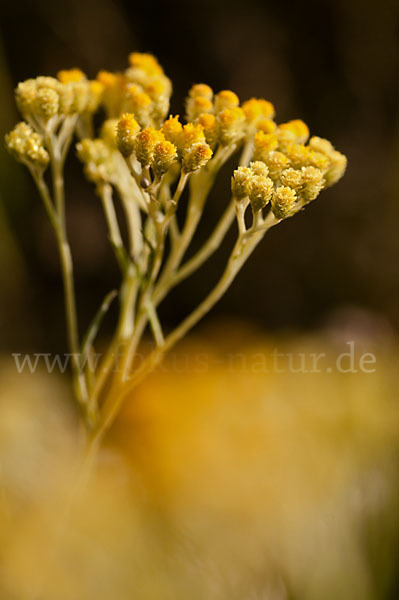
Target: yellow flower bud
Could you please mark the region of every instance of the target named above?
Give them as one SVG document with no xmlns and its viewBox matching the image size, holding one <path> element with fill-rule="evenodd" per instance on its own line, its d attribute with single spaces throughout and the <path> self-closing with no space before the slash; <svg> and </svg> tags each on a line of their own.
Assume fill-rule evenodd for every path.
<svg viewBox="0 0 399 600">
<path fill-rule="evenodd" d="M 284 170 L 281 174 L 281 183 L 285 186 L 290 187 L 295 189 L 300 187 L 304 183 L 304 178 L 303 171 L 291 168 L 289 168 Z"/>
<path fill-rule="evenodd" d="M 150 97 L 152 104 L 149 108 L 149 112 L 153 122 L 160 125 L 164 119 L 169 110 L 169 100 L 172 88 L 170 80 L 164 75 L 153 78 L 143 77 L 137 77 L 137 73 L 134 73 L 132 80 L 142 84 L 145 93 Z"/>
<path fill-rule="evenodd" d="M 151 104 L 151 97 L 145 92 L 144 92 L 142 87 L 136 84 L 129 83 L 126 91 L 128 99 L 136 109 L 143 109 L 148 108 Z"/>
<path fill-rule="evenodd" d="M 126 82 L 125 77 L 119 73 L 114 74 L 104 70 L 101 70 L 98 74 L 96 79 L 103 85 L 103 89 L 102 102 L 107 112 L 109 117 L 120 117 L 122 102 L 124 101 Z"/>
<path fill-rule="evenodd" d="M 309 164 L 309 156 L 310 152 L 308 147 L 302 144 L 298 144 L 294 142 L 294 143 L 287 144 L 284 148 L 285 153 L 289 160 L 292 167 L 298 169 Z"/>
<path fill-rule="evenodd" d="M 28 139 L 26 143 L 26 147 L 25 151 L 28 158 L 31 162 L 39 168 L 44 170 L 47 166 L 50 160 L 49 152 L 44 148 L 43 141 L 40 135 L 34 132 Z"/>
<path fill-rule="evenodd" d="M 86 110 L 89 100 L 89 86 L 86 80 L 76 82 L 72 82 L 69 84 L 72 88 L 73 98 L 72 104 L 70 110 L 73 113 L 80 113 Z"/>
<path fill-rule="evenodd" d="M 162 132 L 156 130 L 151 126 L 137 134 L 134 141 L 134 149 L 137 159 L 143 167 L 150 166 L 153 159 L 154 150 L 157 144 L 165 139 Z"/>
<path fill-rule="evenodd" d="M 167 86 L 165 80 L 158 78 L 152 80 L 144 86 L 144 91 L 149 95 L 152 100 L 155 100 L 161 96 L 167 94 L 168 92 Z"/>
<path fill-rule="evenodd" d="M 41 170 L 45 169 L 49 162 L 50 158 L 48 153 L 44 146 L 42 136 L 37 133 L 25 122 L 19 122 L 10 133 L 5 136 L 6 147 L 11 154 L 19 161 L 37 168 Z"/>
<path fill-rule="evenodd" d="M 205 140 L 205 136 L 203 126 L 199 123 L 188 123 L 183 126 L 182 140 L 184 145 L 187 146 L 192 145 L 190 144 L 201 142 Z"/>
<path fill-rule="evenodd" d="M 101 102 L 104 91 L 104 86 L 99 81 L 95 80 L 88 81 L 89 89 L 89 96 L 87 105 L 86 110 L 90 112 L 95 112 L 98 108 Z"/>
<path fill-rule="evenodd" d="M 347 159 L 345 155 L 335 150 L 329 154 L 330 165 L 324 175 L 326 183 L 326 186 L 330 186 L 336 183 L 344 174 L 346 170 L 347 164 Z"/>
<path fill-rule="evenodd" d="M 280 186 L 273 193 L 271 199 L 271 208 L 274 215 L 277 219 L 284 219 L 293 215 L 299 210 L 299 206 L 297 204 L 297 197 L 295 192 L 292 188 L 284 186 Z"/>
<path fill-rule="evenodd" d="M 251 124 L 257 121 L 262 118 L 272 118 L 274 115 L 274 107 L 272 103 L 263 99 L 252 98 L 252 99 L 246 101 L 242 104 L 242 108 L 244 112 L 247 122 Z"/>
<path fill-rule="evenodd" d="M 233 173 L 231 181 L 231 187 L 233 196 L 237 199 L 240 200 L 248 196 L 250 192 L 250 185 L 254 174 L 251 168 L 240 166 Z"/>
<path fill-rule="evenodd" d="M 307 163 L 308 165 L 313 166 L 319 169 L 323 172 L 327 170 L 330 163 L 329 158 L 325 154 L 316 151 L 310 150 L 308 154 L 308 158 Z"/>
<path fill-rule="evenodd" d="M 169 100 L 169 96 L 160 96 L 160 97 L 154 101 L 151 110 L 151 117 L 154 124 L 159 127 L 162 123 L 169 111 L 170 105 Z"/>
<path fill-rule="evenodd" d="M 78 82 L 86 79 L 85 74 L 81 70 L 77 68 L 66 70 L 61 70 L 57 73 L 57 77 L 60 82 L 64 84 L 74 82 Z"/>
<path fill-rule="evenodd" d="M 198 96 L 193 98 L 189 96 L 186 101 L 186 117 L 187 121 L 194 121 L 203 113 L 209 113 L 213 110 L 213 106 L 212 102 L 207 98 L 202 96 Z"/>
<path fill-rule="evenodd" d="M 150 115 L 152 106 L 152 101 L 149 95 L 145 92 L 144 92 L 142 87 L 136 84 L 128 84 L 126 92 L 126 98 L 128 110 L 133 113 L 142 127 L 147 127 L 150 123 L 151 119 Z"/>
<path fill-rule="evenodd" d="M 16 101 L 19 111 L 23 114 L 30 114 L 34 110 L 34 106 L 37 93 L 37 85 L 36 80 L 32 79 L 27 80 L 19 83 L 15 91 L 15 95 Z"/>
<path fill-rule="evenodd" d="M 272 196 L 273 190 L 273 181 L 269 177 L 262 175 L 254 175 L 251 180 L 250 184 L 249 197 L 252 208 L 254 212 L 261 210 L 267 205 L 270 200 Z"/>
<path fill-rule="evenodd" d="M 163 74 L 163 69 L 159 64 L 157 60 L 152 54 L 134 52 L 129 55 L 129 62 L 132 67 L 137 68 L 143 70 L 147 74 L 152 76 L 157 75 Z"/>
<path fill-rule="evenodd" d="M 79 142 L 76 146 L 78 158 L 85 163 L 93 162 L 98 165 L 104 162 L 109 156 L 109 149 L 103 140 L 97 139 L 92 139 L 86 138 Z"/>
<path fill-rule="evenodd" d="M 203 128 L 206 140 L 208 144 L 212 147 L 217 144 L 218 136 L 218 123 L 216 117 L 212 114 L 203 114 L 198 117 L 198 122 Z"/>
<path fill-rule="evenodd" d="M 236 142 L 242 138 L 244 134 L 244 129 L 245 117 L 242 108 L 237 107 L 225 109 L 217 114 L 217 118 L 219 129 L 219 140 L 222 145 L 229 145 Z"/>
<path fill-rule="evenodd" d="M 261 112 L 262 117 L 266 117 L 273 118 L 275 114 L 275 110 L 274 106 L 271 102 L 264 99 L 259 99 L 258 102 L 260 106 Z"/>
<path fill-rule="evenodd" d="M 309 202 L 313 200 L 317 197 L 324 186 L 325 182 L 322 171 L 314 166 L 302 167 L 302 176 L 304 185 L 301 192 L 301 196 L 305 202 Z"/>
<path fill-rule="evenodd" d="M 256 161 L 250 163 L 250 169 L 252 170 L 253 174 L 262 176 L 267 177 L 269 173 L 269 170 L 266 164 L 262 161 Z"/>
<path fill-rule="evenodd" d="M 101 127 L 100 134 L 101 139 L 113 149 L 118 149 L 117 141 L 117 137 L 118 119 L 106 119 Z"/>
<path fill-rule="evenodd" d="M 77 153 L 78 158 L 83 162 L 85 166 L 84 170 L 88 179 L 96 183 L 100 181 L 109 180 L 110 175 L 109 168 L 110 149 L 104 141 L 96 138 L 95 140 L 86 138 L 76 145 Z"/>
<path fill-rule="evenodd" d="M 47 120 L 54 116 L 58 113 L 59 107 L 59 96 L 57 92 L 50 88 L 43 87 L 38 90 L 36 95 L 35 104 L 35 113 L 43 119 Z"/>
<path fill-rule="evenodd" d="M 101 70 L 97 75 L 97 79 L 104 87 L 105 88 L 112 88 L 116 85 L 118 77 L 117 74 L 115 74 L 105 70 Z"/>
<path fill-rule="evenodd" d="M 181 136 L 181 145 L 186 148 L 193 144 L 205 142 L 206 141 L 205 136 L 204 130 L 201 124 L 197 123 L 187 123 L 183 128 Z"/>
<path fill-rule="evenodd" d="M 59 110 L 60 114 L 66 115 L 71 113 L 74 99 L 74 92 L 73 88 L 71 84 L 60 84 L 59 89 Z"/>
<path fill-rule="evenodd" d="M 181 139 L 183 131 L 183 126 L 179 120 L 179 115 L 173 116 L 175 117 L 170 116 L 163 124 L 161 130 L 166 140 L 172 142 L 176 147 L 180 146 Z"/>
<path fill-rule="evenodd" d="M 309 146 L 314 150 L 325 154 L 328 156 L 333 150 L 334 152 L 334 148 L 330 141 L 326 139 L 317 136 L 313 136 L 309 141 Z"/>
<path fill-rule="evenodd" d="M 262 118 L 257 121 L 256 127 L 257 129 L 258 130 L 268 134 L 275 132 L 277 126 L 275 122 L 271 119 L 267 118 Z"/>
<path fill-rule="evenodd" d="M 295 134 L 291 130 L 287 129 L 282 129 L 278 127 L 275 132 L 278 140 L 278 147 L 280 151 L 286 151 L 291 145 L 296 143 Z"/>
<path fill-rule="evenodd" d="M 269 176 L 273 181 L 277 181 L 280 177 L 283 170 L 289 166 L 289 160 L 286 155 L 281 152 L 277 151 L 273 151 L 268 154 L 265 161 L 269 169 Z"/>
<path fill-rule="evenodd" d="M 217 113 L 227 108 L 233 108 L 239 106 L 239 99 L 237 95 L 233 92 L 229 90 L 224 90 L 215 95 L 214 101 L 214 105 L 216 114 Z"/>
<path fill-rule="evenodd" d="M 256 161 L 259 160 L 265 162 L 269 153 L 277 148 L 278 144 L 278 140 L 276 135 L 272 133 L 265 133 L 262 131 L 258 131 L 255 136 L 254 141 L 254 158 Z"/>
<path fill-rule="evenodd" d="M 294 141 L 301 143 L 305 143 L 309 136 L 309 131 L 308 127 L 305 122 L 299 119 L 295 119 L 297 120 L 292 120 L 286 123 L 279 124 L 279 130 L 284 131 L 288 131 L 292 133 L 294 137 Z"/>
<path fill-rule="evenodd" d="M 201 96 L 210 100 L 212 100 L 213 96 L 213 91 L 211 87 L 206 84 L 194 84 L 189 91 L 189 96 L 193 98 L 200 96 Z"/>
<path fill-rule="evenodd" d="M 153 160 L 151 165 L 154 172 L 155 176 L 159 178 L 168 171 L 168 170 L 177 159 L 177 149 L 171 142 L 167 141 L 162 141 L 155 146 L 153 156 Z"/>
<path fill-rule="evenodd" d="M 48 76 L 40 76 L 35 79 L 38 89 L 43 87 L 53 89 L 53 90 L 57 91 L 60 84 L 60 83 L 56 78 Z"/>
<path fill-rule="evenodd" d="M 182 165 L 182 172 L 189 173 L 195 171 L 205 166 L 212 156 L 213 152 L 208 144 L 204 142 L 199 142 L 194 144 L 193 144 L 184 150 L 183 154 Z"/>
<path fill-rule="evenodd" d="M 119 121 L 117 125 L 116 134 L 116 142 L 119 150 L 124 157 L 129 157 L 132 153 L 134 149 L 135 139 L 138 132 L 140 128 L 137 122 L 132 114 L 126 112 Z"/>
<path fill-rule="evenodd" d="M 27 123 L 23 122 L 19 122 L 12 131 L 6 134 L 5 138 L 6 146 L 9 151 L 17 156 L 25 154 L 26 142 L 33 133 L 33 130 Z"/>
</svg>

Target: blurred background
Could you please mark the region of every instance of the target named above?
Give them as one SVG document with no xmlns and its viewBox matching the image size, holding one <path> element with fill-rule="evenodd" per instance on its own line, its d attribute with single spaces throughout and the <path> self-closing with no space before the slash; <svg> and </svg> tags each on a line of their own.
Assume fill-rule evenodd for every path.
<svg viewBox="0 0 399 600">
<path fill-rule="evenodd" d="M 18 81 L 41 74 L 54 76 L 60 68 L 80 67 L 92 79 L 100 69 L 124 70 L 129 51 L 154 52 L 174 84 L 171 113 L 183 115 L 184 98 L 191 84 L 204 81 L 217 90 L 232 88 L 243 100 L 257 95 L 275 103 L 278 122 L 303 117 L 313 134 L 330 139 L 349 159 L 347 175 L 304 211 L 270 232 L 222 301 L 157 374 L 141 386 L 114 429 L 102 458 L 102 467 L 79 503 L 67 507 L 78 458 L 75 416 L 67 409 L 70 392 L 55 374 L 17 374 L 10 352 L 65 352 L 62 290 L 54 241 L 29 173 L 0 147 L 0 411 L 0 598 L 7 600 L 63 599 L 177 600 L 392 600 L 398 596 L 398 374 L 399 274 L 398 13 L 396 1 L 341 0 L 279 3 L 266 0 L 181 2 L 137 2 L 133 0 L 20 0 L 0 3 L 0 136 L 18 120 L 12 92 Z M 68 229 L 74 256 L 81 329 L 86 326 L 104 294 L 118 284 L 118 272 L 108 244 L 100 206 L 72 151 L 67 164 Z M 377 358 L 376 372 L 303 374 L 254 371 L 254 356 L 269 356 L 277 346 L 285 354 L 326 352 L 335 358 L 352 339 L 358 352 L 373 352 Z M 233 230 L 215 257 L 191 279 L 175 289 L 160 311 L 166 329 L 174 327 L 218 277 L 235 236 Z M 218 179 L 192 251 L 204 240 L 229 199 L 230 164 Z M 200 354 L 206 360 L 205 372 L 191 367 Z M 112 311 L 104 326 L 104 335 L 112 333 Z M 228 353 L 238 353 L 238 366 L 226 360 Z"/>
<path fill-rule="evenodd" d="M 265 97 L 275 103 L 278 122 L 303 117 L 313 134 L 328 138 L 350 160 L 346 177 L 305 211 L 272 231 L 209 319 L 218 322 L 222 317 L 250 320 L 261 330 L 300 331 L 318 328 L 335 318 L 351 321 L 355 312 L 371 324 L 395 330 L 399 323 L 398 148 L 397 125 L 397 13 L 395 0 L 376 3 L 361 0 L 322 2 L 227 1 L 191 3 L 177 1 L 164 3 L 115 0 L 23 1 L 1 3 L 1 31 L 0 61 L 1 95 L 0 128 L 3 135 L 18 120 L 12 92 L 18 81 L 41 74 L 55 75 L 60 68 L 81 67 L 92 79 L 100 69 L 124 70 L 130 50 L 154 52 L 174 84 L 171 113 L 182 114 L 187 89 L 195 82 L 207 82 L 216 90 L 233 88 L 242 100 L 254 96 Z M 38 349 L 48 352 L 60 350 L 66 344 L 59 327 L 63 299 L 54 242 L 29 174 L 1 148 L 0 168 L 1 189 L 0 218 L 1 343 L 3 348 Z M 67 167 L 69 231 L 74 254 L 82 326 L 87 324 L 100 299 L 119 279 L 107 241 L 100 206 L 91 186 L 83 180 L 80 166 L 72 153 Z M 233 232 L 218 256 L 187 283 L 179 287 L 161 309 L 166 327 L 175 324 L 218 277 L 234 237 Z M 202 241 L 227 202 L 231 165 L 216 185 L 196 245 Z"/>
</svg>

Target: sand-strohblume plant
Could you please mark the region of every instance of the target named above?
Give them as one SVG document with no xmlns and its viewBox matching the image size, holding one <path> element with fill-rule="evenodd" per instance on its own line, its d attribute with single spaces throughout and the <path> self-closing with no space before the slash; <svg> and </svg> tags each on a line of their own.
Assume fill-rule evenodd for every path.
<svg viewBox="0 0 399 600">
<path fill-rule="evenodd" d="M 72 363 L 75 395 L 88 430 L 91 447 L 95 447 L 114 420 L 126 396 L 161 359 L 220 299 L 267 231 L 285 219 L 294 215 L 317 197 L 322 189 L 331 186 L 341 178 L 346 168 L 346 158 L 325 139 L 309 136 L 308 126 L 301 119 L 277 124 L 273 104 L 267 100 L 253 98 L 241 103 L 234 91 L 226 90 L 216 93 L 206 84 L 196 84 L 189 91 L 185 108 L 185 120 L 168 114 L 172 85 L 155 58 L 148 54 L 132 53 L 129 57 L 130 65 L 124 73 L 100 72 L 92 82 L 78 69 L 60 71 L 56 77 L 39 77 L 21 82 L 16 89 L 16 102 L 24 119 L 5 137 L 8 150 L 28 168 L 37 186 L 58 244 L 64 288 L 67 331 Z M 110 241 L 121 275 L 120 289 L 109 293 L 100 305 L 86 334 L 81 338 L 78 329 L 72 259 L 65 222 L 64 163 L 75 138 L 77 154 L 82 163 L 86 177 L 93 184 L 102 204 Z M 235 221 L 237 229 L 237 238 L 219 282 L 188 316 L 171 333 L 164 335 L 157 308 L 172 289 L 202 266 L 217 249 Z M 205 209 L 208 195 L 221 168 L 233 155 L 237 157 L 237 166 L 231 177 L 232 196 L 212 233 L 200 249 L 189 258 L 185 257 Z M 112 340 L 98 367 L 94 369 L 90 360 L 97 334 L 106 311 L 117 294 L 119 303 L 119 315 Z M 135 360 L 137 347 L 148 327 L 152 333 L 155 347 L 138 367 Z M 114 202 L 121 202 L 126 223 L 127 236 L 122 234 Z M 103 118 L 102 126 L 94 127 L 93 116 L 97 111 Z M 118 369 L 114 369 L 116 350 L 119 354 L 123 350 Z"/>
</svg>

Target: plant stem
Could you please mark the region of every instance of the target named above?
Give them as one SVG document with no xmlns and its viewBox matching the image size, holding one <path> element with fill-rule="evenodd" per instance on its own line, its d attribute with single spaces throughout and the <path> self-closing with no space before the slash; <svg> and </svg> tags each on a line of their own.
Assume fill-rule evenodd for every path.
<svg viewBox="0 0 399 600">
<path fill-rule="evenodd" d="M 248 258 L 264 236 L 265 230 L 249 236 L 239 236 L 224 272 L 218 283 L 198 307 L 171 333 L 165 339 L 162 345 L 157 347 L 147 358 L 141 367 L 127 384 L 122 381 L 122 388 L 117 395 L 110 395 L 104 406 L 100 420 L 93 434 L 93 439 L 98 443 L 112 424 L 125 398 L 155 367 L 162 359 L 165 353 L 183 338 L 221 298 L 229 287 Z M 274 226 L 275 222 L 272 218 L 269 223 L 269 227 Z"/>
<path fill-rule="evenodd" d="M 62 162 L 58 153 L 54 152 L 53 146 L 50 140 L 48 147 L 51 151 L 51 160 L 54 200 L 53 204 L 46 184 L 41 174 L 31 171 L 43 201 L 45 209 L 55 233 L 59 253 L 63 283 L 68 345 L 70 350 L 75 393 L 80 405 L 85 405 L 87 401 L 87 386 L 84 374 L 81 370 L 79 357 L 80 352 L 73 273 L 73 266 L 70 248 L 67 238 L 65 218 L 64 186 L 62 170 Z"/>
<path fill-rule="evenodd" d="M 55 150 L 52 140 L 48 143 L 51 159 L 53 189 L 55 206 L 58 218 L 58 225 L 56 232 L 61 263 L 61 267 L 64 289 L 65 310 L 67 327 L 67 334 L 70 351 L 72 355 L 72 366 L 75 384 L 75 389 L 78 399 L 81 404 L 86 404 L 88 395 L 85 377 L 81 370 L 79 355 L 80 348 L 74 284 L 73 265 L 72 257 L 67 235 L 65 213 L 64 180 L 63 175 L 63 165 L 59 152 Z"/>
<path fill-rule="evenodd" d="M 119 227 L 112 198 L 112 187 L 108 184 L 102 184 L 98 189 L 102 203 L 109 232 L 109 239 L 114 249 L 117 261 L 122 271 L 124 270 L 126 261 L 126 254 Z"/>
</svg>

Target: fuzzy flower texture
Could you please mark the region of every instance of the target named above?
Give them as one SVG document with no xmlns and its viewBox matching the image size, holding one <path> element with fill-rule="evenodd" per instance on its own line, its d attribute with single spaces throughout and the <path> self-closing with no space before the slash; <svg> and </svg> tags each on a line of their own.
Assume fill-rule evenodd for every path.
<svg viewBox="0 0 399 600">
<path fill-rule="evenodd" d="M 172 84 L 155 57 L 149 54 L 131 53 L 127 70 L 119 73 L 100 71 L 95 80 L 89 80 L 80 69 L 61 70 L 55 78 L 42 76 L 19 83 L 16 89 L 16 103 L 24 119 L 5 137 L 8 150 L 29 169 L 37 185 L 58 241 L 66 295 L 66 317 L 71 353 L 83 353 L 82 361 L 90 355 L 98 328 L 112 298 L 105 299 L 81 345 L 78 332 L 71 259 L 66 232 L 63 168 L 72 140 L 77 137 L 76 150 L 87 178 L 93 183 L 101 201 L 111 244 L 121 271 L 120 314 L 109 353 L 96 373 L 85 375 L 78 361 L 75 365 L 75 391 L 91 428 L 102 432 L 111 422 L 121 401 L 120 393 L 116 405 L 107 399 L 107 390 L 120 389 L 121 380 L 113 382 L 111 354 L 117 344 L 126 343 L 122 380 L 134 371 L 134 352 L 147 326 L 151 329 L 157 347 L 143 370 L 151 368 L 163 353 L 187 333 L 222 296 L 245 261 L 270 227 L 293 215 L 318 197 L 321 190 L 334 184 L 344 175 L 347 160 L 328 140 L 315 136 L 309 138 L 309 127 L 299 118 L 278 125 L 273 104 L 269 100 L 254 98 L 243 101 L 231 90 L 214 91 L 208 84 L 200 83 L 192 86 L 186 99 L 184 118 L 168 113 Z M 215 288 L 175 330 L 165 338 L 156 308 L 172 288 L 204 264 L 217 249 L 235 220 L 239 235 L 225 270 Z M 198 252 L 185 261 L 186 252 L 194 236 L 215 178 L 232 156 L 237 156 L 237 167 L 231 175 L 232 197 L 210 238 Z M 122 231 L 114 205 L 120 201 L 127 226 Z M 182 203 L 184 207 L 181 216 L 178 209 Z"/>
</svg>

